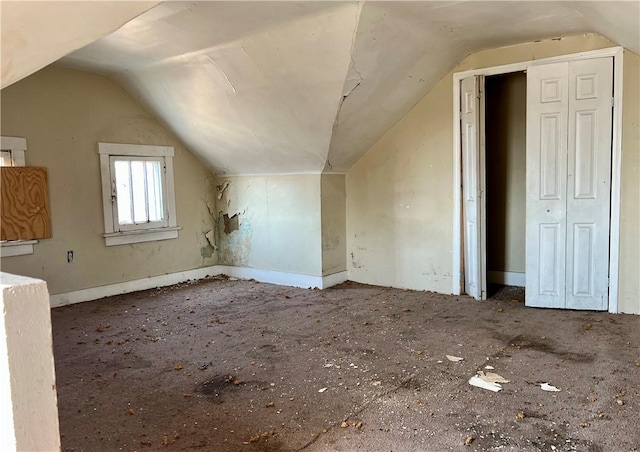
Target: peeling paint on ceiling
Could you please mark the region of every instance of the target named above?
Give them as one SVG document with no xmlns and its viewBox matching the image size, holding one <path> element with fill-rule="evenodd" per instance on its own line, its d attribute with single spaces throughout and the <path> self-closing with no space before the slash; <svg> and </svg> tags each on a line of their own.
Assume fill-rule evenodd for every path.
<svg viewBox="0 0 640 452">
<path fill-rule="evenodd" d="M 137 17 L 113 33 L 63 58 L 62 64 L 112 76 L 162 120 L 199 157 L 220 175 L 346 171 L 464 57 L 476 51 L 540 39 L 594 32 L 640 54 L 640 2 L 589 2 L 545 1 L 479 2 L 475 1 L 415 2 L 165 2 Z"/>
</svg>

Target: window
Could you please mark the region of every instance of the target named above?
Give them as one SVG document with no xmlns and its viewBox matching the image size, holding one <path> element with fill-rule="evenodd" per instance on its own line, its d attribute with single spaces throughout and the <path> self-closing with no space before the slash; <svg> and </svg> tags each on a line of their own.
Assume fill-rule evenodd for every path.
<svg viewBox="0 0 640 452">
<path fill-rule="evenodd" d="M 101 165 L 105 231 L 103 235 L 107 246 L 177 238 L 179 229 L 176 218 L 172 160 L 174 153 L 173 147 L 106 143 L 99 143 L 99 150 Z"/>
<path fill-rule="evenodd" d="M 25 166 L 26 138 L 2 136 L 0 139 L 0 166 Z"/>
<path fill-rule="evenodd" d="M 26 139 L 21 137 L 14 137 L 2 136 L 0 139 L 0 166 L 25 166 Z M 11 240 L 0 242 L 0 257 L 7 257 L 33 254 L 33 245 L 39 242 L 36 240 Z"/>
<path fill-rule="evenodd" d="M 10 150 L 1 150 L 0 153 L 0 166 L 5 167 L 9 166 L 13 166 L 12 157 L 12 151 Z"/>
</svg>

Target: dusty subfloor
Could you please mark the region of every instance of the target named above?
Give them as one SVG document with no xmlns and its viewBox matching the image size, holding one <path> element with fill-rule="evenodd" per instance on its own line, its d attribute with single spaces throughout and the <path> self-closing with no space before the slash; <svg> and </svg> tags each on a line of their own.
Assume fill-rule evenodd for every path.
<svg viewBox="0 0 640 452">
<path fill-rule="evenodd" d="M 383 288 L 349 283 L 323 291 L 296 289 L 246 281 L 212 279 L 59 308 L 52 311 L 62 443 L 65 451 L 203 450 L 208 451 L 334 450 L 401 451 L 539 451 L 627 451 L 640 449 L 640 316 L 524 308 L 520 291 L 503 291 L 488 302 L 474 302 L 468 298 Z M 470 377 L 487 366 L 509 380 L 498 394 L 467 384 Z M 544 392 L 539 386 L 543 381 L 559 387 L 561 392 Z M 446 354 L 465 358 L 460 363 L 447 360 Z"/>
</svg>

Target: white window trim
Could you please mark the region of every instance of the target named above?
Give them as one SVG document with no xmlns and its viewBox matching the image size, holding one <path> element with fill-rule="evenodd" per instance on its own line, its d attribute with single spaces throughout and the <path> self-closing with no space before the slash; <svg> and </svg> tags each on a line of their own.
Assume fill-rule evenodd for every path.
<svg viewBox="0 0 640 452">
<path fill-rule="evenodd" d="M 177 224 L 175 201 L 175 190 L 173 172 L 173 164 L 174 148 L 169 146 L 142 145 L 111 143 L 98 143 L 100 159 L 102 186 L 102 197 L 104 217 L 104 237 L 106 246 L 110 246 L 160 240 L 173 239 L 177 238 L 180 228 Z M 114 227 L 114 218 L 112 198 L 111 156 L 163 157 L 165 161 L 166 172 L 165 177 L 166 189 L 166 202 L 168 214 L 168 223 L 166 227 L 121 231 L 116 231 Z"/>
<path fill-rule="evenodd" d="M 21 137 L 16 137 L 0 136 L 0 148 L 3 150 L 7 150 L 11 151 L 12 166 L 17 166 L 21 167 L 25 166 L 26 139 Z"/>
<path fill-rule="evenodd" d="M 16 167 L 25 167 L 25 152 L 27 148 L 26 138 L 19 137 L 0 136 L 0 150 L 7 150 L 11 152 L 11 166 Z M 38 240 L 16 240 L 14 241 L 6 241 L 0 244 L 0 257 L 4 258 L 23 255 L 30 255 L 34 253 L 33 245 L 38 243 Z"/>
</svg>

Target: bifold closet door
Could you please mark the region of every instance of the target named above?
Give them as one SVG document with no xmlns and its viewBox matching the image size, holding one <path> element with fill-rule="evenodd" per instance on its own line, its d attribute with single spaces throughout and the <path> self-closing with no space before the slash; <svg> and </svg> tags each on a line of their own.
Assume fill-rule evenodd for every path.
<svg viewBox="0 0 640 452">
<path fill-rule="evenodd" d="M 526 305 L 536 307 L 563 308 L 565 301 L 565 289 L 567 178 L 567 154 L 568 80 L 569 62 L 564 62 L 530 67 L 527 71 L 527 100 L 526 199 Z"/>
<path fill-rule="evenodd" d="M 462 177 L 463 183 L 463 223 L 465 287 L 465 292 L 469 295 L 478 300 L 486 299 L 486 269 L 484 229 L 483 208 L 484 175 L 481 164 L 482 157 L 480 146 L 482 132 L 479 125 L 480 120 L 479 81 L 477 77 L 470 77 L 461 80 L 460 100 L 461 116 Z"/>
<path fill-rule="evenodd" d="M 573 309 L 607 310 L 608 306 L 611 178 L 612 114 L 613 58 L 600 58 L 572 62 L 569 67 L 568 171 L 567 180 L 567 249 L 566 308 Z"/>
<path fill-rule="evenodd" d="M 612 58 L 601 58 L 528 67 L 527 76 L 527 155 L 526 305 L 537 307 L 606 310 L 608 305 L 608 266 L 610 209 L 612 91 Z"/>
</svg>

